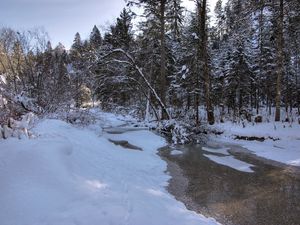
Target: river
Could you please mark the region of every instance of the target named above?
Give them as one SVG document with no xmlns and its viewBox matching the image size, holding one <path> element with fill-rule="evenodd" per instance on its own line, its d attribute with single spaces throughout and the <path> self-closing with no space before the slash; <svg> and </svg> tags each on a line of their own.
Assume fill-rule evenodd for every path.
<svg viewBox="0 0 300 225">
<path fill-rule="evenodd" d="M 168 163 L 168 171 L 172 177 L 168 189 L 179 200 L 185 203 L 188 208 L 205 215 L 216 218 L 221 223 L 227 225 L 300 225 L 300 181 L 299 170 L 297 169 L 275 164 L 244 153 L 234 146 L 230 146 L 228 153 L 233 158 L 252 165 L 247 172 L 241 171 L 219 163 L 210 159 L 218 158 L 225 159 L 225 155 L 214 152 L 204 151 L 201 145 L 186 145 L 175 148 L 184 154 L 173 155 L 171 152 L 174 148 L 170 147 L 165 147 L 160 150 L 160 154 Z"/>
</svg>

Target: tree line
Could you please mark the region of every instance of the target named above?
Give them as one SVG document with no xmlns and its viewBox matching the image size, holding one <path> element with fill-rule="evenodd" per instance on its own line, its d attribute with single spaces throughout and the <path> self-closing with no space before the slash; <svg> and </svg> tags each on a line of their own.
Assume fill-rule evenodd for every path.
<svg viewBox="0 0 300 225">
<path fill-rule="evenodd" d="M 187 12 L 180 0 L 139 0 L 129 1 L 127 6 L 116 20 L 103 35 L 95 25 L 89 37 L 84 41 L 78 32 L 70 49 L 66 50 L 62 44 L 53 48 L 45 32 L 41 30 L 20 32 L 7 28 L 0 29 L 0 88 L 1 92 L 0 103 L 2 123 L 8 117 L 15 117 L 26 111 L 33 111 L 37 113 L 45 113 L 63 109 L 68 110 L 71 106 L 82 107 L 87 102 L 100 102 L 100 106 L 105 110 L 124 109 L 130 110 L 145 118 L 154 117 L 158 120 L 175 118 L 187 120 L 193 124 L 198 125 L 205 120 L 211 125 L 217 120 L 222 122 L 227 118 L 233 119 L 242 118 L 250 120 L 252 116 L 257 115 L 263 110 L 267 110 L 269 114 L 275 109 L 274 120 L 279 121 L 287 118 L 280 118 L 280 109 L 285 108 L 287 116 L 294 107 L 300 112 L 300 1 L 293 0 L 229 0 L 225 3 L 218 0 L 214 10 L 216 22 L 211 23 L 207 0 L 195 0 L 193 12 Z M 133 21 L 137 16 L 130 10 L 131 6 L 137 6 L 143 9 L 142 19 L 139 19 L 137 27 L 133 30 Z"/>
</svg>

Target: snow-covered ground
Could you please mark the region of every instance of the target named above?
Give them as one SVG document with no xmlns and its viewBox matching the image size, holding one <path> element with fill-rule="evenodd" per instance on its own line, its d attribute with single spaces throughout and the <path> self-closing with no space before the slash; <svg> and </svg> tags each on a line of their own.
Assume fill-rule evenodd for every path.
<svg viewBox="0 0 300 225">
<path fill-rule="evenodd" d="M 100 113 L 96 124 L 85 128 L 76 127 L 57 119 L 45 119 L 38 122 L 32 131 L 38 136 L 33 139 L 25 139 L 10 138 L 6 140 L 0 140 L 0 225 L 7 225 L 106 225 L 110 224 L 121 225 L 139 225 L 143 224 L 152 225 L 167 225 L 218 224 L 214 219 L 205 217 L 188 210 L 184 205 L 168 193 L 165 188 L 170 177 L 164 173 L 167 164 L 156 154 L 158 148 L 166 144 L 164 139 L 146 130 L 131 131 L 120 134 L 110 134 L 103 132 L 103 127 L 107 128 L 125 124 L 128 118 L 116 117 L 111 114 Z M 112 143 L 107 139 L 120 140 L 126 140 L 131 144 L 142 148 L 143 151 L 130 150 Z"/>
<path fill-rule="evenodd" d="M 219 140 L 231 143 L 238 144 L 248 149 L 257 155 L 262 157 L 283 163 L 290 165 L 296 166 L 300 166 L 300 126 L 297 122 L 291 123 L 274 122 L 266 123 L 268 122 L 254 124 L 248 123 L 244 128 L 242 124 L 234 124 L 230 122 L 215 124 L 213 127 L 218 130 L 224 132 L 221 136 L 216 136 L 216 140 Z M 259 137 L 264 137 L 266 141 L 258 141 L 236 140 L 235 138 L 236 136 Z"/>
</svg>

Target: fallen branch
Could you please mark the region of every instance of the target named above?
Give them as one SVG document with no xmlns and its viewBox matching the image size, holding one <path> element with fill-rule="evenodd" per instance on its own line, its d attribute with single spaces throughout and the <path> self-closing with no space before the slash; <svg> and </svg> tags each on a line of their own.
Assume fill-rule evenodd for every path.
<svg viewBox="0 0 300 225">
<path fill-rule="evenodd" d="M 266 139 L 270 139 L 274 141 L 277 141 L 281 139 L 277 138 L 271 137 L 270 136 L 266 138 L 264 137 L 248 136 L 243 136 L 235 135 L 235 138 L 233 139 L 237 140 L 241 140 L 254 141 L 258 141 L 262 142 L 266 140 Z"/>
</svg>

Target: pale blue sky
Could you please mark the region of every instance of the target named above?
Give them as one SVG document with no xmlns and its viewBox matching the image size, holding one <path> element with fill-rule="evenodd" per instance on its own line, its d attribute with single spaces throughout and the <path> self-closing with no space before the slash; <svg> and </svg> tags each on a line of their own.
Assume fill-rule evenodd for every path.
<svg viewBox="0 0 300 225">
<path fill-rule="evenodd" d="M 41 26 L 44 27 L 49 34 L 54 45 L 60 41 L 61 42 L 68 47 L 72 43 L 75 33 L 78 32 L 84 37 L 88 36 L 94 25 L 104 25 L 109 22 L 111 23 L 119 14 L 125 4 L 124 0 L 46 0 L 0 0 L 1 5 L 0 10 L 0 25 L 12 27 L 18 29 L 28 29 Z"/>
<path fill-rule="evenodd" d="M 67 47 L 71 46 L 75 33 L 79 32 L 83 38 L 86 38 L 94 25 L 103 26 L 112 23 L 126 4 L 124 0 L 0 0 L 0 26 L 6 26 L 18 29 L 28 29 L 36 27 L 44 27 L 49 34 L 53 45 L 55 45 L 59 42 L 61 42 Z M 185 0 L 185 4 L 194 5 L 193 1 Z M 208 4 L 214 5 L 216 0 L 211 0 Z"/>
</svg>

